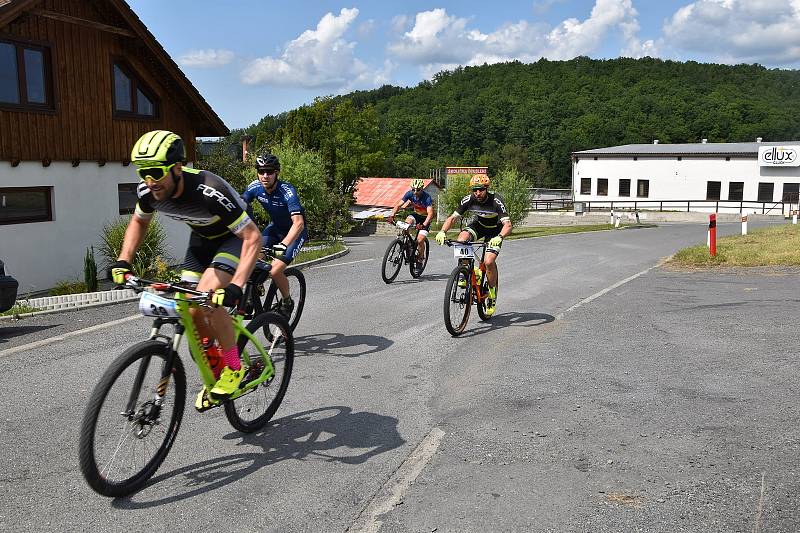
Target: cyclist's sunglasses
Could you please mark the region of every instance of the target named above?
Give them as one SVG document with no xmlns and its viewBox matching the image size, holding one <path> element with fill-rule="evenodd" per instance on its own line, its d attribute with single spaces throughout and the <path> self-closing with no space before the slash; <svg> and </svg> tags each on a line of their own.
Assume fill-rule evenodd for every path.
<svg viewBox="0 0 800 533">
<path fill-rule="evenodd" d="M 478 187 L 472 187 L 472 191 L 485 191 L 488 189 L 485 187 L 482 186 Z"/>
<path fill-rule="evenodd" d="M 422 188 L 411 188 L 412 192 L 418 192 L 422 191 Z"/>
<path fill-rule="evenodd" d="M 160 181 L 168 174 L 171 168 L 175 166 L 174 164 L 164 166 L 160 165 L 141 168 L 137 168 L 136 170 L 139 176 L 143 180 Z"/>
<path fill-rule="evenodd" d="M 277 169 L 266 169 L 261 168 L 257 169 L 257 174 L 260 175 L 273 175 L 277 173 Z"/>
</svg>

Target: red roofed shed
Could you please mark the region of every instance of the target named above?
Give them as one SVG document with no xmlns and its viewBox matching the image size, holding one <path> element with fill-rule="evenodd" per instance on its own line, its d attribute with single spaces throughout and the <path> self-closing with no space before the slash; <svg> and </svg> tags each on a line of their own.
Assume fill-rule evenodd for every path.
<svg viewBox="0 0 800 533">
<path fill-rule="evenodd" d="M 353 208 L 353 218 L 360 219 L 388 216 L 393 208 L 410 188 L 410 178 L 372 177 L 360 179 L 355 189 L 355 202 Z M 429 193 L 435 200 L 439 193 L 439 187 L 433 179 L 423 179 L 425 191 Z"/>
</svg>

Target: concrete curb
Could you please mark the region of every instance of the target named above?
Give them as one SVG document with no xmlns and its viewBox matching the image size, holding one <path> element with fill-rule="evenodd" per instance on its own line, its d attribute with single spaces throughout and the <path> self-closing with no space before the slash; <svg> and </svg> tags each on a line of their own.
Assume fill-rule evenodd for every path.
<svg viewBox="0 0 800 533">
<path fill-rule="evenodd" d="M 18 301 L 26 302 L 29 306 L 38 308 L 50 307 L 44 310 L 28 313 L 22 313 L 14 315 L 0 316 L 0 322 L 10 320 L 69 311 L 105 306 L 137 300 L 140 296 L 131 289 L 114 290 L 58 296 L 51 296 Z M 292 266 L 302 269 L 321 263 L 336 259 L 349 253 L 349 247 L 341 251 L 327 256 L 297 264 Z"/>
</svg>

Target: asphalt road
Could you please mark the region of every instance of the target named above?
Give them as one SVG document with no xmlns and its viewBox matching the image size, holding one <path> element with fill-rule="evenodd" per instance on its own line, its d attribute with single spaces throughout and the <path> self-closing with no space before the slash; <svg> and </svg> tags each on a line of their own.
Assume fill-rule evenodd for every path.
<svg viewBox="0 0 800 533">
<path fill-rule="evenodd" d="M 684 246 L 705 240 L 704 229 L 696 225 L 666 225 L 655 228 L 580 234 L 505 242 L 500 258 L 501 282 L 497 315 L 487 324 L 473 316 L 463 337 L 451 338 L 444 329 L 441 309 L 446 278 L 455 263 L 448 248 L 435 247 L 422 280 L 412 280 L 405 269 L 391 286 L 381 282 L 378 268 L 389 238 L 351 239 L 349 255 L 306 271 L 310 294 L 296 336 L 298 356 L 288 394 L 271 425 L 255 435 L 235 432 L 218 409 L 199 415 L 188 405 L 176 444 L 149 486 L 130 498 L 111 500 L 97 496 L 85 484 L 77 468 L 78 429 L 88 394 L 107 365 L 122 349 L 146 337 L 150 323 L 143 318 L 26 348 L 28 344 L 135 314 L 133 303 L 0 323 L 1 386 L 6 400 L 0 410 L 1 488 L 0 531 L 187 531 L 605 531 L 797 531 L 800 527 L 800 444 L 797 359 L 798 269 L 769 269 L 687 273 L 656 266 L 659 260 Z M 739 232 L 736 224 L 720 226 L 721 232 Z M 190 373 L 190 390 L 199 389 L 199 380 Z"/>
</svg>

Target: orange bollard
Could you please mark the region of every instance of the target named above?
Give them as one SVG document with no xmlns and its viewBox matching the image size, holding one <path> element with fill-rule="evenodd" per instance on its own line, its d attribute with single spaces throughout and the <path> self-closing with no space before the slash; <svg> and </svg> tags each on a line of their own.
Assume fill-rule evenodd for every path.
<svg viewBox="0 0 800 533">
<path fill-rule="evenodd" d="M 711 258 L 716 256 L 716 214 L 712 213 L 709 217 L 709 246 Z"/>
</svg>

